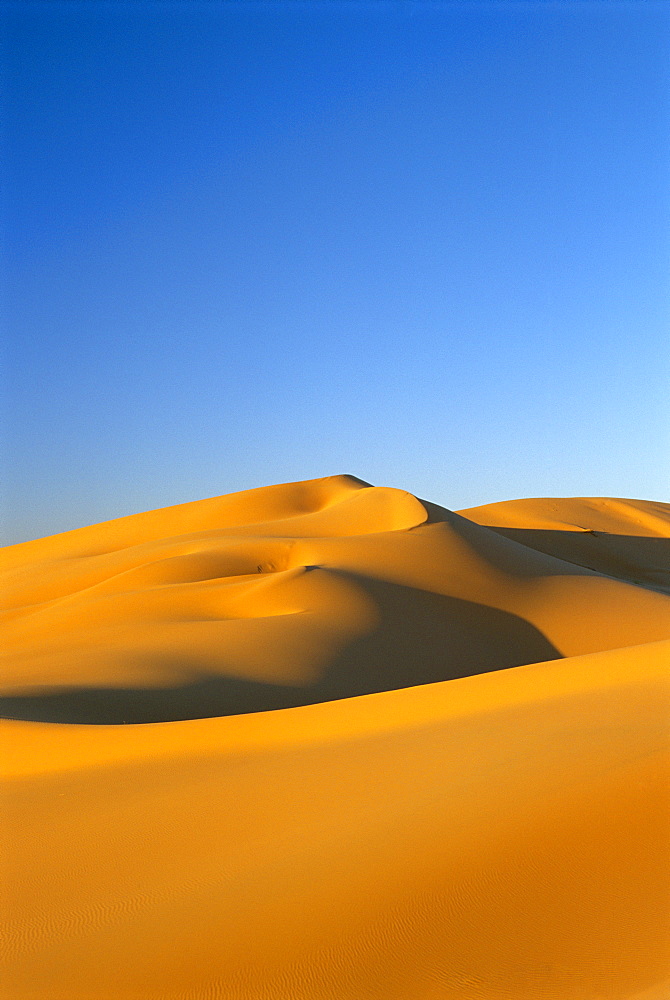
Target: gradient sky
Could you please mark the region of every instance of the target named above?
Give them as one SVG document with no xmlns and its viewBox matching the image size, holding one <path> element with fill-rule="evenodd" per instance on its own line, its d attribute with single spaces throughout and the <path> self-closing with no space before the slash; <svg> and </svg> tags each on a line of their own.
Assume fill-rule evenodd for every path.
<svg viewBox="0 0 670 1000">
<path fill-rule="evenodd" d="M 273 483 L 349 472 L 375 484 L 400 487 L 453 509 L 524 496 L 599 495 L 667 500 L 670 483 L 670 5 L 666 2 L 424 2 L 299 0 L 264 2 L 5 2 L 5 287 L 7 294 L 5 544 L 139 511 Z"/>
</svg>

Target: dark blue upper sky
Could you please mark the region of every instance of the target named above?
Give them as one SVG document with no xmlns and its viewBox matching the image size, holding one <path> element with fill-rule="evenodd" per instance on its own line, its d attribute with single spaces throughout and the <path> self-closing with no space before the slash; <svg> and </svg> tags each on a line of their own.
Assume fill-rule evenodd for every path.
<svg viewBox="0 0 670 1000">
<path fill-rule="evenodd" d="M 670 238 L 670 4 L 655 1 L 413 2 L 339 0 L 131 2 L 22 2 L 5 4 L 5 284 L 8 294 L 6 543 L 137 511 L 265 484 L 349 472 L 376 484 L 402 487 L 452 508 L 522 496 L 605 495 L 666 499 L 670 478 L 670 359 L 668 273 Z"/>
</svg>

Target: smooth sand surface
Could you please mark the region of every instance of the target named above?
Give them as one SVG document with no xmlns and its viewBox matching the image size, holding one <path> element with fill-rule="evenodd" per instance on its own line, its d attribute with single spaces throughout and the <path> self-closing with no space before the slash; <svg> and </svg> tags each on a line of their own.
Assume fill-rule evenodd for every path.
<svg viewBox="0 0 670 1000">
<path fill-rule="evenodd" d="M 520 500 L 454 513 L 399 491 L 342 476 L 254 490 L 123 518 L 2 550 L 3 636 L 1 683 L 3 798 L 3 1000 L 517 1000 L 669 1000 L 670 984 L 670 505 L 634 500 L 588 499 Z"/>
</svg>

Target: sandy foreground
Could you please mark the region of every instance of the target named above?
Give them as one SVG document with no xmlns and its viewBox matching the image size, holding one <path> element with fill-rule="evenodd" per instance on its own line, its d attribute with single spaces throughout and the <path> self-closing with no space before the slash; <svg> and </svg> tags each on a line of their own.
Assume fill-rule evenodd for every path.
<svg viewBox="0 0 670 1000">
<path fill-rule="evenodd" d="M 517 500 L 454 513 L 400 491 L 341 476 L 259 489 L 128 517 L 2 549 L 3 640 L 1 682 L 3 961 L 0 996 L 6 1000 L 669 1000 L 670 985 L 670 505 L 636 500 L 592 499 Z"/>
</svg>

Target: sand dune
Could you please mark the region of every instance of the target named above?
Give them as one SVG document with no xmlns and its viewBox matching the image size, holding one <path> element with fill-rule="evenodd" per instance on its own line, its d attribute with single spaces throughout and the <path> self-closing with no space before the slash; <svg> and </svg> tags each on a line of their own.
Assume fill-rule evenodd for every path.
<svg viewBox="0 0 670 1000">
<path fill-rule="evenodd" d="M 18 1000 L 514 1000 L 664 1000 L 670 997 L 670 551 L 670 506 L 637 500 L 585 499 L 521 500 L 454 513 L 399 491 L 342 476 L 255 490 L 154 511 L 3 549 L 2 765 L 5 777 L 4 968 L 0 996 Z"/>
</svg>

